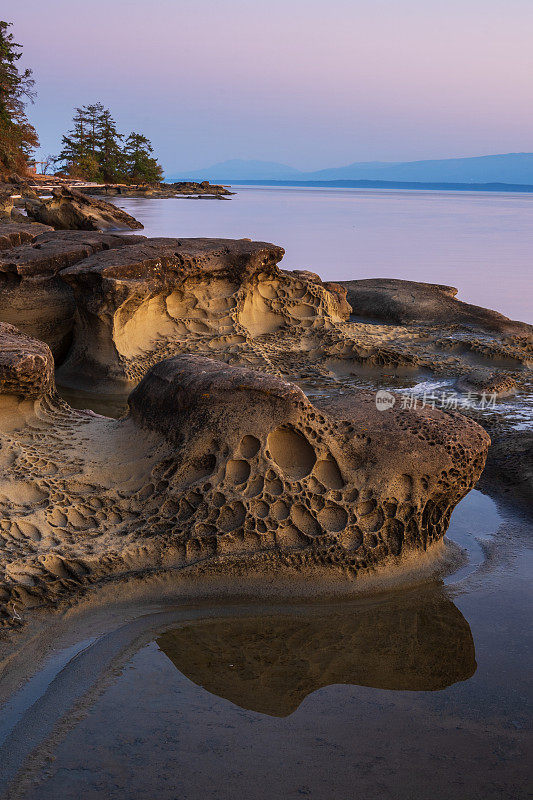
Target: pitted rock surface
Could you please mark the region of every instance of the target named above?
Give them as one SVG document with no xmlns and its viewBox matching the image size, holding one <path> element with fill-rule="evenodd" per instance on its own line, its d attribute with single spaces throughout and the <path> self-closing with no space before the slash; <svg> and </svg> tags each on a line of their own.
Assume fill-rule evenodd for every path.
<svg viewBox="0 0 533 800">
<path fill-rule="evenodd" d="M 26 382 L 28 356 L 33 352 L 26 338 L 11 329 L 4 331 L 12 353 L 8 374 L 22 377 L 6 386 L 9 413 L 0 414 L 2 473 L 0 484 L 2 503 L 0 600 L 5 624 L 13 624 L 13 609 L 53 602 L 109 577 L 160 569 L 193 570 L 198 577 L 259 569 L 274 577 L 281 567 L 299 572 L 318 567 L 336 570 L 348 582 L 381 565 L 395 565 L 405 556 L 426 549 L 443 537 L 454 505 L 473 487 L 483 467 L 489 440 L 481 428 L 460 415 L 452 416 L 434 410 L 377 412 L 373 397 L 363 393 L 339 403 L 312 404 L 298 387 L 273 376 L 193 356 L 183 356 L 155 365 L 130 397 L 130 415 L 118 421 L 70 409 L 55 394 L 44 345 L 34 344 L 41 382 Z"/>
</svg>

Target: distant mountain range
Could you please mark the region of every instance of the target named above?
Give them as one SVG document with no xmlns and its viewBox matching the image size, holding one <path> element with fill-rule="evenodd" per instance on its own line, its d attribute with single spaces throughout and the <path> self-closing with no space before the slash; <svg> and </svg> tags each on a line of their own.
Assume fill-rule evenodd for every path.
<svg viewBox="0 0 533 800">
<path fill-rule="evenodd" d="M 172 180 L 206 180 L 227 182 L 266 181 L 302 182 L 347 181 L 370 181 L 416 183 L 443 183 L 482 184 L 486 183 L 521 184 L 533 184 L 533 153 L 511 153 L 476 157 L 405 162 L 357 162 L 341 167 L 306 172 L 275 162 L 235 159 L 215 164 L 210 167 L 176 175 Z"/>
</svg>

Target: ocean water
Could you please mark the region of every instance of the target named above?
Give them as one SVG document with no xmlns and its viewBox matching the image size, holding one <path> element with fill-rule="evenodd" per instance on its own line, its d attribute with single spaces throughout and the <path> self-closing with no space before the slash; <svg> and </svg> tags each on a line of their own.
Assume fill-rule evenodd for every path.
<svg viewBox="0 0 533 800">
<path fill-rule="evenodd" d="M 144 223 L 146 236 L 249 238 L 272 242 L 285 248 L 286 254 L 281 265 L 284 269 L 309 269 L 328 281 L 379 277 L 388 277 L 452 285 L 459 289 L 459 299 L 496 310 L 511 318 L 533 323 L 533 195 L 499 193 L 336 189 L 285 187 L 235 187 L 236 194 L 228 200 L 192 199 L 117 199 L 116 203 Z"/>
</svg>

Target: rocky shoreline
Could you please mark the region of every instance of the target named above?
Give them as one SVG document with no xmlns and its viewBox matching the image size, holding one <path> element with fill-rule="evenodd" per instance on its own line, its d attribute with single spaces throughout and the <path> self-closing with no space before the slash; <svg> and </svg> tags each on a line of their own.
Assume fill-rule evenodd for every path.
<svg viewBox="0 0 533 800">
<path fill-rule="evenodd" d="M 523 396 L 532 382 L 533 327 L 456 300 L 453 287 L 385 280 L 326 283 L 310 272 L 280 270 L 283 248 L 269 243 L 235 240 L 153 238 L 100 229 L 134 222 L 111 216 L 121 210 L 70 189 L 57 189 L 50 201 L 30 198 L 27 212 L 54 225 L 22 220 L 6 199 L 0 230 L 0 392 L 1 524 L 0 623 L 5 629 L 20 626 L 29 610 L 53 605 L 108 580 L 169 568 L 203 583 L 214 575 L 235 582 L 245 573 L 269 579 L 284 571 L 296 576 L 319 569 L 329 572 L 332 580 L 355 586 L 363 576 L 424 558 L 441 543 L 454 507 L 476 483 L 526 511 L 531 509 L 531 432 L 516 429 L 495 403 L 485 408 L 480 398 Z M 56 393 L 54 372 L 59 382 L 93 391 L 130 392 L 127 415 L 117 420 L 70 408 Z M 441 408 L 435 398 L 416 403 L 409 388 L 431 379 L 457 398 Z M 381 388 L 389 405 L 381 410 L 375 391 Z"/>
<path fill-rule="evenodd" d="M 69 190 L 74 189 L 95 198 L 102 197 L 155 198 L 162 199 L 180 197 L 191 198 L 226 199 L 235 194 L 226 185 L 212 184 L 208 181 L 197 182 L 191 181 L 178 181 L 170 183 L 163 182 L 154 184 L 102 184 L 76 179 L 55 176 L 37 175 L 25 177 L 14 175 L 8 178 L 4 184 L 0 185 L 3 192 L 7 191 L 23 204 L 25 198 L 34 198 L 38 196 L 48 196 L 51 192 L 64 189 Z"/>
</svg>

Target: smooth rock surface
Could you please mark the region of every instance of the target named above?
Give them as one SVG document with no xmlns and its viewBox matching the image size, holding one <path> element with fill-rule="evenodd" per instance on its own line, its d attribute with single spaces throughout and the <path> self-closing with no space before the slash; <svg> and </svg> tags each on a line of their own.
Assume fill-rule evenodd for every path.
<svg viewBox="0 0 533 800">
<path fill-rule="evenodd" d="M 352 313 L 359 317 L 370 318 L 396 324 L 425 323 L 470 326 L 490 331 L 505 333 L 531 333 L 532 327 L 523 323 L 511 320 L 497 312 L 457 300 L 456 296 L 458 291 L 455 287 L 387 278 L 375 278 L 373 279 L 338 281 L 347 291 L 347 299 L 352 308 Z"/>
</svg>

